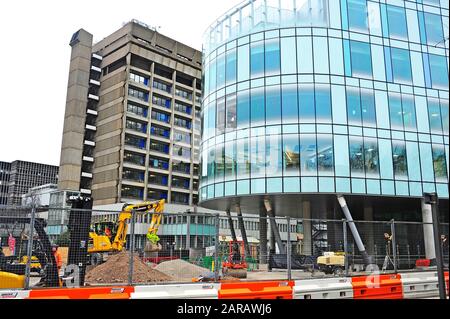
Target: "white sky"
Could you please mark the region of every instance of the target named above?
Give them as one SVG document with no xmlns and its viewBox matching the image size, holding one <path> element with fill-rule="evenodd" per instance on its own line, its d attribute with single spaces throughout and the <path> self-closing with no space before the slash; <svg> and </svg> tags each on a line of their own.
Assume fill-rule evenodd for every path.
<svg viewBox="0 0 450 319">
<path fill-rule="evenodd" d="M 242 0 L 10 0 L 0 0 L 0 161 L 23 160 L 55 165 L 59 165 L 70 54 L 71 50 L 69 43 L 72 33 L 82 28 L 94 35 L 94 42 L 99 41 L 121 27 L 123 23 L 135 18 L 151 26 L 161 26 L 159 32 L 176 40 L 201 50 L 203 33 L 212 22 Z"/>
</svg>

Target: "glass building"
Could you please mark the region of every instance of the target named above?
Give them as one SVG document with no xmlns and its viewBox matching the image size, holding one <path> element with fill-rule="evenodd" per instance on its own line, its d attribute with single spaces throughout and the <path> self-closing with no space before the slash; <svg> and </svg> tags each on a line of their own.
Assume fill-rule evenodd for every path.
<svg viewBox="0 0 450 319">
<path fill-rule="evenodd" d="M 439 195 L 441 212 L 448 212 L 449 132 L 449 49 L 448 32 L 449 0 L 389 1 L 339 0 L 257 0 L 242 3 L 225 14 L 209 27 L 204 38 L 204 92 L 202 119 L 200 205 L 211 209 L 226 210 L 239 203 L 245 212 L 258 214 L 265 198 L 271 201 L 277 215 L 305 216 L 305 207 L 309 206 L 313 217 L 343 217 L 335 196 L 343 193 L 355 218 L 422 220 L 421 198 L 424 192 L 435 192 Z"/>
</svg>

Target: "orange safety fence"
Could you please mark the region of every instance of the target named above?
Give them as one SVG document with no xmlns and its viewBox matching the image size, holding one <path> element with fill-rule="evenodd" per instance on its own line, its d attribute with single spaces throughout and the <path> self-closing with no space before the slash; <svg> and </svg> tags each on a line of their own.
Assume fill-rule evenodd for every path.
<svg viewBox="0 0 450 319">
<path fill-rule="evenodd" d="M 378 275 L 357 277 L 353 277 L 352 280 L 353 291 L 354 295 L 353 299 L 403 299 L 403 289 L 400 274 L 392 275 Z"/>
<path fill-rule="evenodd" d="M 293 291 L 294 281 L 268 281 L 266 282 L 238 282 L 222 283 L 218 293 L 218 298 L 221 299 L 293 299 Z"/>
<path fill-rule="evenodd" d="M 121 286 L 117 287 L 93 287 L 81 288 L 47 289 L 41 289 L 31 290 L 28 299 L 130 299 L 130 295 L 134 292 L 134 287 L 126 286 Z"/>
</svg>

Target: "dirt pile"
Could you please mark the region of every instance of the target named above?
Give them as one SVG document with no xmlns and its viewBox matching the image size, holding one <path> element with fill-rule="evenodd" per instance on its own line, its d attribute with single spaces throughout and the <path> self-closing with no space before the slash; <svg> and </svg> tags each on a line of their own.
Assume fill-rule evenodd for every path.
<svg viewBox="0 0 450 319">
<path fill-rule="evenodd" d="M 176 259 L 177 260 L 166 261 L 159 264 L 154 269 L 163 273 L 173 278 L 174 282 L 175 281 L 187 282 L 185 281 L 191 282 L 192 278 L 196 278 L 207 273 L 211 270 L 190 263 L 184 260 Z"/>
<path fill-rule="evenodd" d="M 85 280 L 87 284 L 123 283 L 128 283 L 129 261 L 129 253 L 124 251 L 123 252 L 110 256 L 106 262 L 90 269 L 87 272 Z M 167 275 L 157 270 L 153 269 L 140 260 L 138 256 L 134 255 L 133 274 L 133 283 L 142 283 L 159 282 L 172 281 L 173 279 Z"/>
</svg>

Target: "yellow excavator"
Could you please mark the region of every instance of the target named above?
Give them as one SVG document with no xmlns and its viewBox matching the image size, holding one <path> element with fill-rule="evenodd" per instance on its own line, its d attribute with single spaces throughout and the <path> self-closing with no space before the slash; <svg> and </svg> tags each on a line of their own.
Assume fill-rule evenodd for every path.
<svg viewBox="0 0 450 319">
<path fill-rule="evenodd" d="M 133 214 L 142 215 L 152 214 L 151 222 L 147 234 L 148 241 L 145 250 L 147 252 L 161 251 L 162 247 L 159 243 L 159 238 L 157 234 L 162 218 L 162 214 L 164 210 L 165 199 L 156 201 L 139 203 L 137 204 L 128 204 L 124 205 L 122 210 L 116 223 L 105 221 L 95 223 L 91 226 L 91 230 L 89 234 L 89 240 L 88 253 L 90 257 L 90 265 L 97 265 L 104 262 L 108 254 L 116 253 L 122 251 L 126 243 L 126 239 L 128 223 L 133 216 Z"/>
</svg>

